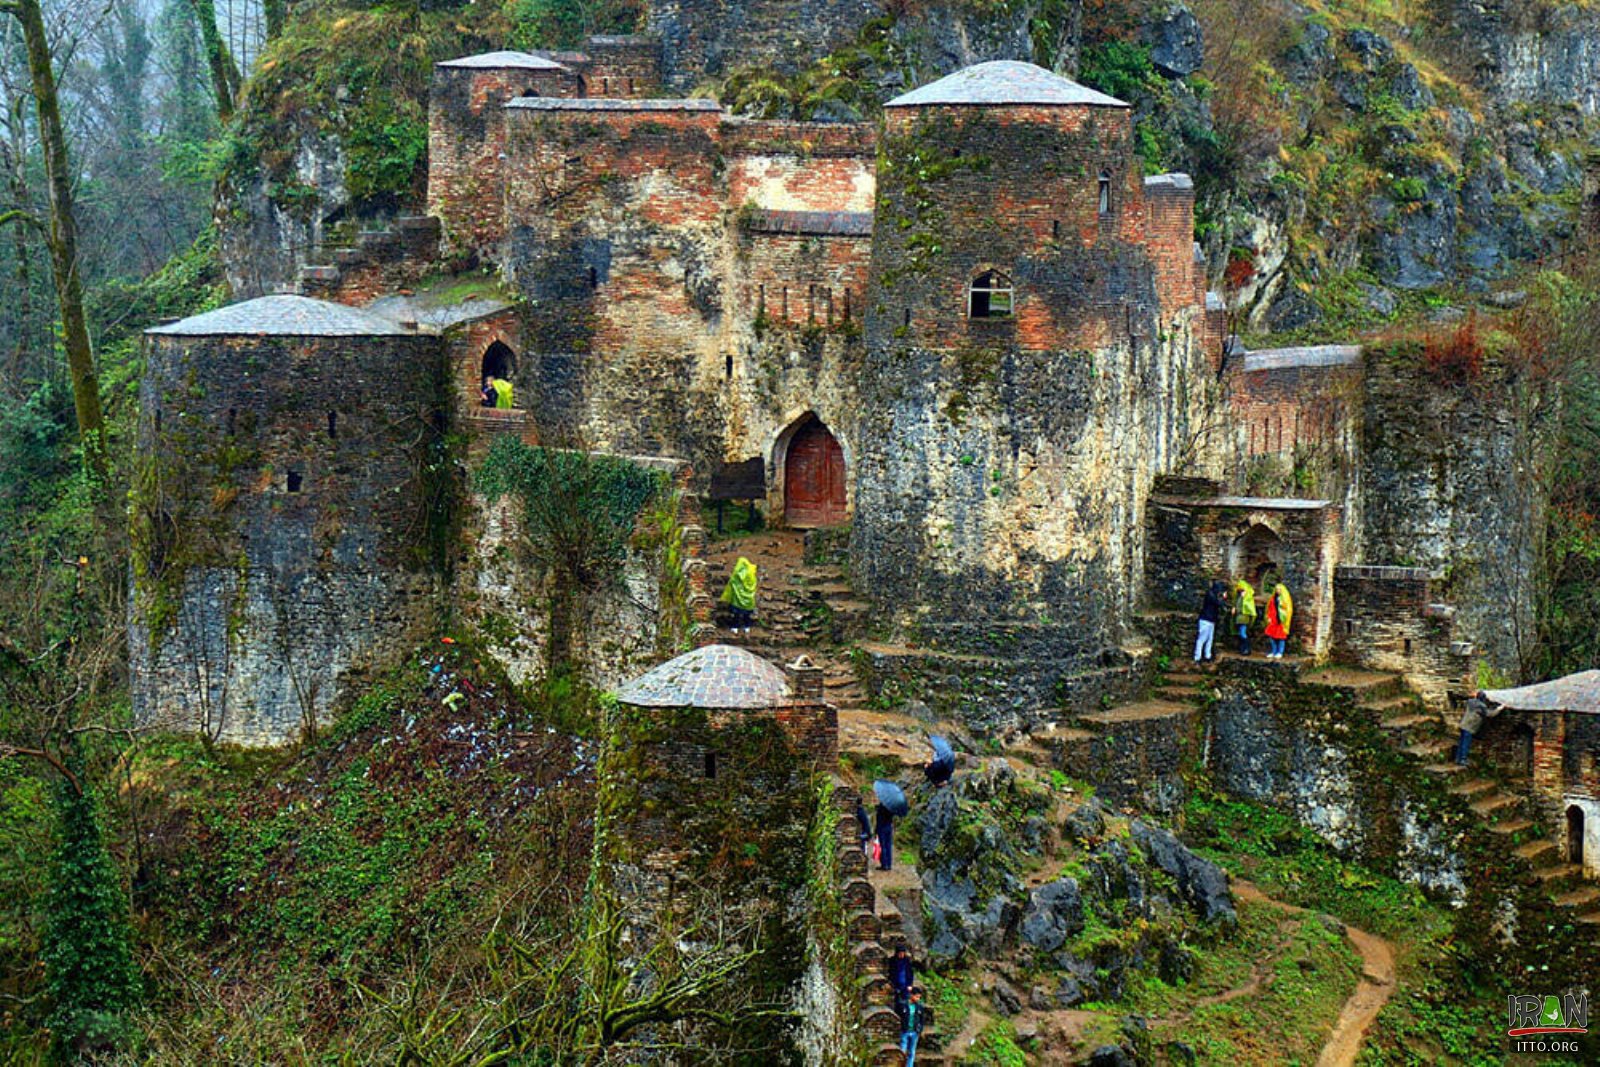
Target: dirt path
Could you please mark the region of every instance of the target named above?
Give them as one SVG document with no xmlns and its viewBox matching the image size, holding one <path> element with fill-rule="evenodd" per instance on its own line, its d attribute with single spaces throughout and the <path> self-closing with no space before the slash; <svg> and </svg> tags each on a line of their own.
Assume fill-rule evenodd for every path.
<svg viewBox="0 0 1600 1067">
<path fill-rule="evenodd" d="M 1362 958 L 1364 966 L 1362 978 L 1353 994 L 1346 1002 L 1317 1062 L 1317 1067 L 1349 1067 L 1354 1064 L 1361 1049 L 1367 1029 L 1394 992 L 1395 980 L 1392 946 L 1385 940 L 1353 927 L 1346 926 L 1346 936 Z"/>
<path fill-rule="evenodd" d="M 1317 1067 L 1352 1067 L 1362 1047 L 1367 1029 L 1390 998 L 1395 988 L 1395 975 L 1392 944 L 1365 931 L 1345 925 L 1346 937 L 1363 960 L 1363 974 L 1355 990 L 1347 1000 L 1318 1058 Z M 1293 913 L 1304 913 L 1304 909 L 1270 898 L 1252 883 L 1236 878 L 1230 884 L 1236 894 L 1245 898 L 1268 901 Z"/>
</svg>

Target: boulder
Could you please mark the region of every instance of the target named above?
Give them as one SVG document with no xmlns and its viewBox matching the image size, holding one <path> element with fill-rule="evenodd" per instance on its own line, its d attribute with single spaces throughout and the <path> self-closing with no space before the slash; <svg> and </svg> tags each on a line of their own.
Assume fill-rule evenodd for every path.
<svg viewBox="0 0 1600 1067">
<path fill-rule="evenodd" d="M 1020 925 L 1020 936 L 1024 942 L 1044 953 L 1053 953 L 1062 947 L 1069 938 L 1083 929 L 1085 924 L 1083 902 L 1077 882 L 1071 878 L 1063 878 L 1032 890 Z"/>
<path fill-rule="evenodd" d="M 1344 43 L 1367 73 L 1374 73 L 1391 61 L 1394 56 L 1393 44 L 1381 35 L 1367 29 L 1354 29 L 1347 32 L 1343 39 Z"/>
<path fill-rule="evenodd" d="M 1121 1046 L 1113 1045 L 1102 1045 L 1093 1050 L 1087 1062 L 1090 1067 L 1137 1067 L 1136 1059 Z"/>
<path fill-rule="evenodd" d="M 1168 830 L 1135 820 L 1130 827 L 1133 839 L 1150 861 L 1173 878 L 1187 901 L 1206 922 L 1237 923 L 1237 915 L 1225 873 L 1214 864 L 1197 855 L 1180 841 Z"/>
<path fill-rule="evenodd" d="M 1290 81 L 1303 88 L 1311 85 L 1322 78 L 1333 59 L 1332 35 L 1327 26 L 1307 18 L 1300 25 L 1300 37 L 1285 50 L 1282 59 L 1283 71 Z"/>
<path fill-rule="evenodd" d="M 1103 808 L 1098 798 L 1091 798 L 1067 816 L 1063 824 L 1063 833 L 1068 840 L 1080 843 L 1089 843 L 1096 841 L 1104 835 L 1106 827 Z"/>
<path fill-rule="evenodd" d="M 922 806 L 918 814 L 919 850 L 924 860 L 936 856 L 941 850 L 950 831 L 954 826 L 959 815 L 959 801 L 955 790 L 947 788 L 935 792 L 930 800 Z"/>
<path fill-rule="evenodd" d="M 1367 310 L 1378 316 L 1385 318 L 1393 316 L 1398 308 L 1398 300 L 1393 293 L 1384 288 L 1367 283 L 1360 283 L 1358 287 L 1363 303 Z"/>
<path fill-rule="evenodd" d="M 1017 990 L 1002 978 L 996 977 L 989 991 L 991 1000 L 995 1008 L 1002 1016 L 1009 1017 L 1014 1016 L 1020 1013 L 1023 1007 L 1022 997 Z"/>
<path fill-rule="evenodd" d="M 1007 886 L 984 901 L 980 901 L 977 888 L 970 879 L 952 877 L 948 871 L 941 869 L 924 878 L 923 898 L 926 914 L 924 933 L 928 955 L 934 959 L 949 960 L 958 958 L 969 950 L 982 954 L 997 954 L 1012 940 L 1021 911 L 1013 900 L 1013 894 L 1020 894 L 1020 887 L 1007 875 Z"/>
<path fill-rule="evenodd" d="M 1423 83 L 1416 67 L 1408 63 L 1400 63 L 1390 81 L 1390 93 L 1401 106 L 1409 110 L 1415 110 L 1432 107 L 1436 101 L 1430 89 Z"/>
<path fill-rule="evenodd" d="M 1152 64 L 1162 73 L 1170 77 L 1184 77 L 1200 69 L 1203 62 L 1203 35 L 1199 21 L 1185 6 L 1174 6 L 1160 19 L 1144 26 L 1143 36 Z"/>
</svg>

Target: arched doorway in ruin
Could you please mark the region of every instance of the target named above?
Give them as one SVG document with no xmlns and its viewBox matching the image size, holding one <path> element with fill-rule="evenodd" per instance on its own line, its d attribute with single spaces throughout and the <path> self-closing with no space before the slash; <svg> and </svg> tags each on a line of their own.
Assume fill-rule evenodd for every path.
<svg viewBox="0 0 1600 1067">
<path fill-rule="evenodd" d="M 778 443 L 782 461 L 784 518 L 788 525 L 803 528 L 837 525 L 847 520 L 846 460 L 843 448 L 832 432 L 811 412 L 795 422 Z"/>
<path fill-rule="evenodd" d="M 1568 862 L 1578 866 L 1584 866 L 1584 812 L 1578 805 L 1570 805 L 1566 813 L 1566 849 Z"/>
<path fill-rule="evenodd" d="M 1268 577 L 1274 574 L 1282 575 L 1285 546 L 1280 536 L 1267 526 L 1258 523 L 1253 525 L 1231 543 L 1229 551 L 1229 572 L 1233 577 L 1246 579 L 1259 589 Z"/>
<path fill-rule="evenodd" d="M 502 341 L 496 340 L 488 346 L 483 355 L 480 368 L 479 381 L 486 377 L 493 377 L 511 380 L 514 375 L 516 367 L 516 356 L 509 346 Z"/>
</svg>

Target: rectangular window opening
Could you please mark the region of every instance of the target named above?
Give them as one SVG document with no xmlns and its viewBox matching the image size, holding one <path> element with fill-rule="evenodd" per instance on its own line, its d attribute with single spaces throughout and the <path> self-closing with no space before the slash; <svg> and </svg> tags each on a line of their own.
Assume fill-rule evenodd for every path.
<svg viewBox="0 0 1600 1067">
<path fill-rule="evenodd" d="M 286 489 L 288 493 L 294 494 L 302 492 L 303 482 L 303 476 L 302 472 L 290 469 L 286 474 Z"/>
<path fill-rule="evenodd" d="M 332 440 L 337 440 L 338 436 L 337 419 L 338 421 L 338 413 L 330 411 L 327 417 L 327 429 L 328 437 Z"/>
<path fill-rule="evenodd" d="M 733 375 L 734 365 L 733 355 L 725 355 L 725 379 L 731 380 Z"/>
<path fill-rule="evenodd" d="M 718 770 L 718 756 L 716 752 L 712 751 L 707 751 L 704 757 L 704 776 L 708 779 L 716 779 Z"/>
</svg>

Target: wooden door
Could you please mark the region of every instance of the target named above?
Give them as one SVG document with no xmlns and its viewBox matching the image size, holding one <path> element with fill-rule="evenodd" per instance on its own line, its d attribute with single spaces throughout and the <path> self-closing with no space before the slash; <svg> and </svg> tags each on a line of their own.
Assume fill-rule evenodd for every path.
<svg viewBox="0 0 1600 1067">
<path fill-rule="evenodd" d="M 835 525 L 846 519 L 845 466 L 842 450 L 837 441 L 821 422 L 812 421 L 798 430 L 789 444 L 785 469 L 785 516 L 789 525 L 807 527 Z"/>
</svg>

